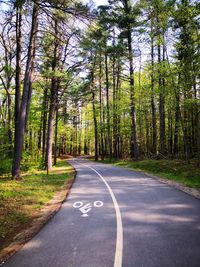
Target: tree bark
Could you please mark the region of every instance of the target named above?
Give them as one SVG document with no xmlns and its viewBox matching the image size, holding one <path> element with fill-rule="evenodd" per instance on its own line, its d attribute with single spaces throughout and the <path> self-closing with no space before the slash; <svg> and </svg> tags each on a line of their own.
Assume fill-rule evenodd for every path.
<svg viewBox="0 0 200 267">
<path fill-rule="evenodd" d="M 43 103 L 42 107 L 43 105 L 42 112 L 43 112 L 42 117 L 42 157 L 44 161 L 45 159 L 45 153 L 46 145 L 47 125 L 47 117 L 48 101 L 47 91 L 48 92 L 47 86 L 45 86 L 43 99 Z"/>
<path fill-rule="evenodd" d="M 156 154 L 157 150 L 157 133 L 156 116 L 155 98 L 154 95 L 154 85 L 155 81 L 154 74 L 155 70 L 154 65 L 154 43 L 153 28 L 153 24 L 152 19 L 154 18 L 151 18 L 151 53 L 151 101 L 152 119 L 152 153 L 155 154 Z"/>
<path fill-rule="evenodd" d="M 54 144 L 54 167 L 57 163 L 57 150 L 58 136 L 58 106 L 56 109 L 56 116 L 55 125 L 55 129 Z"/>
<path fill-rule="evenodd" d="M 131 154 L 131 158 L 138 159 L 138 146 L 137 133 L 136 118 L 135 101 L 135 97 L 134 78 L 133 59 L 132 40 L 132 33 L 129 22 L 128 24 L 127 22 L 126 33 L 127 31 L 128 50 L 129 70 L 129 74 L 130 94 L 130 103 L 131 113 L 130 111 L 131 117 L 131 143 L 130 148 Z M 124 10 L 126 14 L 127 17 L 131 16 L 131 5 L 129 0 L 124 0 L 123 2 L 124 6 Z"/>
<path fill-rule="evenodd" d="M 52 154 L 53 134 L 53 125 L 56 108 L 58 104 L 58 90 L 59 84 L 58 79 L 56 76 L 56 71 L 58 67 L 58 63 L 59 43 L 59 33 L 58 26 L 59 23 L 57 18 L 54 18 L 54 47 L 52 63 L 52 74 L 51 85 L 50 102 L 49 113 L 48 122 L 47 135 L 46 154 L 46 163 L 47 175 L 52 168 Z"/>
<path fill-rule="evenodd" d="M 16 3 L 16 66 L 15 85 L 15 141 L 16 139 L 17 127 L 19 120 L 21 94 L 20 90 L 21 80 L 21 49 L 22 51 L 21 44 L 21 39 L 22 35 L 21 31 L 22 21 L 22 0 L 17 0 Z M 14 154 L 16 153 L 15 148 L 16 150 L 16 145 L 14 149 Z"/>
<path fill-rule="evenodd" d="M 115 55 L 113 55 L 113 62 L 112 66 L 113 70 L 113 154 L 114 158 L 118 159 L 117 158 L 117 119 L 116 115 L 117 117 L 116 110 L 116 62 Z"/>
<path fill-rule="evenodd" d="M 57 103 L 58 95 L 58 86 L 56 74 L 57 65 L 58 57 L 58 23 L 57 19 L 55 19 L 54 32 L 54 39 L 55 37 L 54 44 L 54 51 L 52 63 L 52 69 L 53 75 L 51 81 L 51 85 L 50 104 L 49 111 L 48 124 L 47 135 L 46 154 L 46 164 L 47 174 L 52 168 L 52 153 L 53 133 L 53 124 L 56 107 Z"/>
<path fill-rule="evenodd" d="M 197 166 L 200 167 L 200 109 L 198 105 L 197 107 L 197 112 L 196 116 L 197 126 L 196 125 L 197 129 L 197 157 L 198 159 Z"/>
<path fill-rule="evenodd" d="M 99 70 L 99 96 L 100 112 L 100 147 L 101 155 L 101 159 L 104 160 L 105 154 L 104 156 L 105 151 L 104 153 L 104 147 L 103 132 L 103 128 L 102 111 L 102 68 L 101 57 L 101 53 L 100 51 L 100 55 Z"/>
<path fill-rule="evenodd" d="M 133 60 L 132 49 L 132 42 L 131 31 L 132 30 L 128 29 L 128 33 L 127 39 L 128 37 L 128 46 L 129 60 L 129 64 L 130 86 L 130 98 L 131 116 L 131 149 L 131 158 L 138 159 L 138 146 L 136 122 L 135 100 L 134 79 Z"/>
<path fill-rule="evenodd" d="M 109 81 L 108 64 L 108 59 L 107 50 L 105 53 L 105 66 L 106 82 L 106 105 L 107 109 L 106 107 L 107 115 L 106 113 L 107 117 L 107 125 L 108 141 L 108 146 L 110 160 L 112 157 L 112 144 L 111 137 L 110 120 L 110 113 L 109 96 Z"/>
<path fill-rule="evenodd" d="M 92 100 L 93 116 L 94 127 L 95 141 L 95 161 L 98 161 L 98 142 L 99 144 L 98 139 L 98 130 L 97 117 L 95 104 L 95 100 L 94 83 L 94 66 L 93 69 L 91 71 L 91 84 Z"/>
<path fill-rule="evenodd" d="M 36 1 L 33 6 L 32 19 L 31 31 L 30 35 L 28 51 L 24 81 L 23 93 L 22 98 L 20 109 L 19 119 L 18 122 L 15 137 L 15 147 L 14 151 L 15 151 L 14 155 L 12 171 L 12 176 L 17 179 L 20 178 L 20 164 L 22 156 L 23 147 L 24 141 L 24 137 L 26 125 L 26 119 L 28 114 L 27 113 L 29 109 L 28 105 L 30 105 L 29 98 L 30 100 L 30 85 L 32 84 L 32 80 L 34 69 L 35 56 L 36 38 L 37 31 L 38 25 L 38 10 L 39 12 L 38 6 Z"/>
<path fill-rule="evenodd" d="M 175 115 L 175 119 L 174 136 L 173 152 L 173 156 L 176 156 L 179 152 L 179 135 L 180 119 L 180 100 L 179 91 L 177 94 L 176 100 Z"/>
<path fill-rule="evenodd" d="M 54 76 L 52 79 L 51 91 L 50 104 L 48 120 L 47 136 L 46 153 L 46 164 L 47 174 L 52 168 L 52 153 L 53 135 L 53 128 L 54 116 L 56 107 L 57 97 L 57 84 L 56 79 Z"/>
</svg>

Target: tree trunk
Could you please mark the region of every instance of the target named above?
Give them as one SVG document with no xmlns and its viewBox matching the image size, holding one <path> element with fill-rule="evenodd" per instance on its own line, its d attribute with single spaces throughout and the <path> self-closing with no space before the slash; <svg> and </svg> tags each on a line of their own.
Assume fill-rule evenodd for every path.
<svg viewBox="0 0 200 267">
<path fill-rule="evenodd" d="M 16 3 L 16 67 L 15 86 L 15 140 L 17 139 L 16 135 L 17 131 L 17 126 L 19 122 L 20 104 L 20 99 L 21 95 L 20 91 L 21 79 L 21 49 L 22 51 L 21 44 L 21 39 L 22 35 L 21 31 L 22 21 L 22 0 L 17 0 Z M 16 154 L 16 145 L 14 149 L 14 154 Z"/>
<path fill-rule="evenodd" d="M 136 120 L 135 101 L 135 97 L 134 78 L 133 59 L 132 42 L 132 34 L 131 29 L 129 24 L 127 24 L 127 28 L 126 29 L 127 33 L 128 49 L 129 70 L 129 74 L 130 94 L 130 106 L 131 112 L 130 110 L 131 116 L 131 143 L 130 148 L 131 154 L 131 158 L 138 159 L 138 144 L 137 135 Z M 124 9 L 127 16 L 131 16 L 131 8 L 129 0 L 125 0 L 123 1 L 124 7 Z"/>
<path fill-rule="evenodd" d="M 38 136 L 38 142 L 37 147 L 39 151 L 41 151 L 42 143 L 42 124 L 43 112 L 41 112 L 39 125 Z"/>
<path fill-rule="evenodd" d="M 107 124 L 108 140 L 108 146 L 110 160 L 112 157 L 112 145 L 111 138 L 110 121 L 110 113 L 109 96 L 109 81 L 108 64 L 108 59 L 107 50 L 105 53 L 105 66 L 106 82 L 106 99 L 107 115 Z"/>
<path fill-rule="evenodd" d="M 57 19 L 55 19 L 54 32 L 54 51 L 52 63 L 52 69 L 53 75 L 51 81 L 51 85 L 50 104 L 49 111 L 48 124 L 47 135 L 46 154 L 46 164 L 47 174 L 52 168 L 52 153 L 53 133 L 53 128 L 54 116 L 56 108 L 58 95 L 58 86 L 56 74 L 57 64 L 58 58 L 58 23 Z"/>
<path fill-rule="evenodd" d="M 56 79 L 54 76 L 52 79 L 51 91 L 50 104 L 48 121 L 47 136 L 46 153 L 46 164 L 47 174 L 52 168 L 52 153 L 53 135 L 53 128 L 54 116 L 56 107 L 57 97 L 57 84 Z"/>
<path fill-rule="evenodd" d="M 115 54 L 113 57 L 113 62 L 112 66 L 113 70 L 113 154 L 114 158 L 118 159 L 117 158 L 117 119 L 116 115 L 117 117 L 116 110 L 116 65 Z"/>
<path fill-rule="evenodd" d="M 95 100 L 94 85 L 94 70 L 92 70 L 91 73 L 91 83 L 92 99 L 93 115 L 94 126 L 95 142 L 95 161 L 98 161 L 98 132 L 97 117 L 95 104 Z"/>
<path fill-rule="evenodd" d="M 13 178 L 17 178 L 16 179 L 20 178 L 20 165 L 22 154 L 24 141 L 24 137 L 26 125 L 27 112 L 29 109 L 28 105 L 30 105 L 30 104 L 29 100 L 31 96 L 29 91 L 32 83 L 32 80 L 34 69 L 33 70 L 34 65 L 35 57 L 36 37 L 38 25 L 38 5 L 39 4 L 35 3 L 33 8 L 32 19 L 32 23 L 29 43 L 27 59 L 25 75 L 24 79 L 24 83 L 22 99 L 20 109 L 19 119 L 18 122 L 15 137 L 15 152 L 13 161 L 12 174 Z"/>
<path fill-rule="evenodd" d="M 121 71 L 120 67 L 121 65 L 120 58 L 118 55 L 117 66 L 117 74 L 116 91 L 116 125 L 117 129 L 116 127 L 117 137 L 117 158 L 121 157 L 121 144 L 120 140 L 121 136 L 120 132 L 121 132 L 120 122 L 121 122 L 119 113 L 119 109 L 120 93 L 120 82 L 121 84 L 120 77 L 120 69 Z"/>
<path fill-rule="evenodd" d="M 129 62 L 129 66 L 130 84 L 130 98 L 131 116 L 131 158 L 137 159 L 138 157 L 138 142 L 137 137 L 136 120 L 135 103 L 135 99 L 134 80 L 133 62 L 132 45 L 132 41 L 131 32 L 129 28 L 128 33 L 128 44 Z"/>
<path fill-rule="evenodd" d="M 175 120 L 174 137 L 173 152 L 173 156 L 176 156 L 179 152 L 179 136 L 180 114 L 180 97 L 178 92 L 177 95 L 176 99 L 175 116 Z"/>
<path fill-rule="evenodd" d="M 156 154 L 157 150 L 157 133 L 156 116 L 155 98 L 154 96 L 154 74 L 155 70 L 154 65 L 154 41 L 153 30 L 153 26 L 152 17 L 151 20 L 151 35 L 152 33 L 151 40 L 151 101 L 152 119 L 152 153 L 155 154 Z"/>
<path fill-rule="evenodd" d="M 159 151 L 162 155 L 165 154 L 165 135 L 164 128 L 165 130 L 164 123 L 164 101 L 163 90 L 162 75 L 160 70 L 161 66 L 161 47 L 159 43 L 158 45 L 158 77 L 159 95 L 159 108 L 160 132 L 160 146 Z"/>
<path fill-rule="evenodd" d="M 138 83 L 139 87 L 138 85 L 139 93 L 139 100 L 138 117 L 139 133 L 139 144 L 138 151 L 141 156 L 142 154 L 142 115 L 141 108 L 142 110 L 141 103 L 141 70 L 142 72 L 141 57 L 142 59 L 141 50 L 140 53 L 139 68 L 138 79 Z"/>
<path fill-rule="evenodd" d="M 42 112 L 43 112 L 42 117 L 42 157 L 44 161 L 45 159 L 45 154 L 46 150 L 45 152 L 46 144 L 46 138 L 47 132 L 46 134 L 47 122 L 47 117 L 48 101 L 47 91 L 48 92 L 47 86 L 45 86 L 43 99 L 43 103 L 42 107 L 43 105 Z"/>
<path fill-rule="evenodd" d="M 200 167 L 200 110 L 198 106 L 197 107 L 197 112 L 196 116 L 197 126 L 196 125 L 197 129 L 197 157 L 198 159 L 197 166 Z"/>
<path fill-rule="evenodd" d="M 12 158 L 13 154 L 12 156 L 12 105 L 11 96 L 9 91 L 10 87 L 10 82 L 8 82 L 8 87 L 6 91 L 7 104 L 8 122 L 6 135 L 8 143 L 8 157 L 11 158 Z"/>
<path fill-rule="evenodd" d="M 56 110 L 56 114 L 55 129 L 54 144 L 54 167 L 57 163 L 57 145 L 58 141 L 57 143 L 58 139 L 58 106 L 57 106 Z"/>
<path fill-rule="evenodd" d="M 104 153 L 104 149 L 103 132 L 103 128 L 102 111 L 102 69 L 101 56 L 101 52 L 100 54 L 99 71 L 99 91 L 100 111 L 99 110 L 100 114 L 100 146 L 101 154 L 101 158 L 103 161 L 105 156 Z"/>
</svg>

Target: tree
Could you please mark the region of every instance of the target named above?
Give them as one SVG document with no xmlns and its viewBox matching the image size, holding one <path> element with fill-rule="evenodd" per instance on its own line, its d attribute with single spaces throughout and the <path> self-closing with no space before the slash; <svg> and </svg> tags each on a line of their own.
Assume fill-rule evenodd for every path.
<svg viewBox="0 0 200 267">
<path fill-rule="evenodd" d="M 54 115 L 55 113 L 58 100 L 58 85 L 59 87 L 58 79 L 56 76 L 56 72 L 58 68 L 58 63 L 59 57 L 58 59 L 59 47 L 59 29 L 58 31 L 59 23 L 59 19 L 55 18 L 53 27 L 54 31 L 54 44 L 52 62 L 52 71 L 51 86 L 50 99 L 50 103 L 48 121 L 47 137 L 46 154 L 46 162 L 47 174 L 52 168 L 52 153 L 53 133 L 53 129 Z"/>
<path fill-rule="evenodd" d="M 15 139 L 14 146 L 15 146 L 14 153 L 15 151 L 14 156 L 12 170 L 12 174 L 13 178 L 18 179 L 20 178 L 20 163 L 22 155 L 24 139 L 24 137 L 26 126 L 27 118 L 30 105 L 32 88 L 32 83 L 34 68 L 35 59 L 36 45 L 36 38 L 38 27 L 38 19 L 39 9 L 37 1 L 36 1 L 33 6 L 32 17 L 32 21 L 30 35 L 28 51 L 27 56 L 26 68 L 25 72 L 23 90 L 22 98 L 20 108 L 20 113 L 18 118 L 18 122 L 15 135 Z"/>
</svg>

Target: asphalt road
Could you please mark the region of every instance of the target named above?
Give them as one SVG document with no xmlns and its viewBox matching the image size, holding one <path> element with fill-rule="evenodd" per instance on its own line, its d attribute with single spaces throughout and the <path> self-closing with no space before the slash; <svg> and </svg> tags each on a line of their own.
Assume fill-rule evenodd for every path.
<svg viewBox="0 0 200 267">
<path fill-rule="evenodd" d="M 200 267 L 200 201 L 184 193 L 159 182 L 141 173 L 105 164 L 101 164 L 78 158 L 69 162 L 78 170 L 76 181 L 68 198 L 64 203 L 61 209 L 49 223 L 30 241 L 3 266 L 5 267 L 127 267 Z"/>
</svg>

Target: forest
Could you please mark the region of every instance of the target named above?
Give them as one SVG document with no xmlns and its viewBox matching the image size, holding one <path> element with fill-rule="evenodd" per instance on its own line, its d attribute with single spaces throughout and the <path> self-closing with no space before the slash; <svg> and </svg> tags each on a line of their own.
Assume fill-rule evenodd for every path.
<svg viewBox="0 0 200 267">
<path fill-rule="evenodd" d="M 0 173 L 12 173 L 12 179 L 21 179 L 21 173 L 34 167 L 46 169 L 48 173 L 57 162 L 57 158 L 63 155 L 94 155 L 96 161 L 107 159 L 127 159 L 135 161 L 146 159 L 158 160 L 163 159 L 170 160 L 179 159 L 188 163 L 195 162 L 196 166 L 200 166 L 200 37 L 200 4 L 194 0 L 109 0 L 107 4 L 96 6 L 94 2 L 55 0 L 44 1 L 12 0 L 0 1 L 0 162 L 1 160 Z"/>
</svg>

